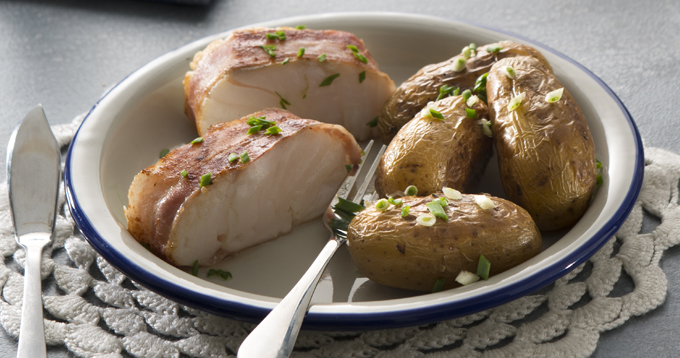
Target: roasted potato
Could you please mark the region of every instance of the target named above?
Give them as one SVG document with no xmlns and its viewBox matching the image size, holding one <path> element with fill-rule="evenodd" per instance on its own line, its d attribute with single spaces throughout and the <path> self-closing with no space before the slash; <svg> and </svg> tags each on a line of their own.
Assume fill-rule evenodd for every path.
<svg viewBox="0 0 680 358">
<path fill-rule="evenodd" d="M 514 57 L 500 60 L 492 67 L 487 80 L 487 93 L 492 121 L 492 126 L 502 183 L 507 198 L 526 209 L 541 230 L 555 230 L 567 227 L 575 223 L 587 209 L 596 185 L 596 160 L 593 140 L 584 115 L 575 101 L 565 88 L 558 102 L 548 103 L 546 94 L 564 87 L 547 67 L 534 57 Z M 522 93 L 526 95 L 517 109 L 511 111 L 508 106 L 512 99 Z M 514 80 L 504 73 L 507 65 L 514 69 Z"/>
<path fill-rule="evenodd" d="M 482 125 L 477 122 L 488 119 L 488 107 L 480 100 L 470 108 L 475 109 L 475 118 L 467 118 L 466 113 L 466 103 L 463 96 L 453 96 L 433 103 L 427 107 L 439 111 L 444 119 L 436 119 L 427 109 L 417 114 L 414 119 L 404 126 L 389 145 L 379 164 L 376 180 L 376 190 L 381 197 L 393 196 L 397 193 L 402 193 L 410 185 L 415 185 L 422 196 L 440 191 L 442 187 L 446 186 L 468 193 L 475 189 L 493 152 L 492 139 L 483 133 Z"/>
<path fill-rule="evenodd" d="M 386 211 L 380 211 L 373 205 L 358 213 L 350 223 L 348 231 L 348 248 L 353 260 L 363 274 L 373 281 L 392 287 L 431 293 L 437 280 L 444 278 L 444 289 L 460 286 L 455 280 L 462 269 L 475 274 L 481 254 L 490 262 L 490 276 L 494 275 L 509 269 L 537 255 L 543 246 L 541 236 L 529 214 L 516 204 L 500 198 L 488 197 L 496 208 L 482 209 L 474 200 L 475 195 L 463 194 L 461 200 L 449 200 L 449 204 L 443 207 L 449 220 L 437 218 L 433 226 L 428 227 L 417 223 L 417 217 L 428 214 L 427 203 L 439 199 L 434 196 L 420 197 L 411 196 L 402 198 L 402 207 L 391 205 Z M 403 218 L 401 209 L 406 205 L 410 206 L 409 214 Z"/>
<path fill-rule="evenodd" d="M 452 65 L 457 59 L 462 58 L 462 54 L 442 62 L 425 66 L 398 87 L 384 106 L 378 119 L 378 124 L 383 140 L 388 143 L 405 124 L 409 121 L 428 103 L 436 100 L 440 93 L 440 88 L 444 85 L 460 88 L 461 92 L 467 89 L 473 89 L 477 78 L 490 70 L 491 66 L 497 61 L 503 58 L 519 56 L 534 56 L 550 70 L 550 65 L 540 52 L 531 47 L 507 41 L 501 42 L 478 47 L 478 52 L 468 59 L 464 70 L 457 72 L 452 71 Z M 486 49 L 501 48 L 494 52 L 490 52 Z"/>
</svg>

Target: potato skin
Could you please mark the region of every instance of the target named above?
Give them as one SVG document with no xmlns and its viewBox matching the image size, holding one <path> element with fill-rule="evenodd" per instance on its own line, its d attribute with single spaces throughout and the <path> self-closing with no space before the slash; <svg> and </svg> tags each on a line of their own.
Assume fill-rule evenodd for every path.
<svg viewBox="0 0 680 358">
<path fill-rule="evenodd" d="M 463 195 L 463 200 L 450 200 L 445 210 L 450 220 L 437 219 L 433 226 L 425 227 L 416 223 L 416 218 L 429 212 L 426 206 L 435 197 L 403 197 L 403 205 L 410 205 L 410 214 L 405 218 L 401 216 L 401 208 L 393 206 L 381 213 L 373 206 L 366 208 L 351 221 L 348 231 L 348 246 L 352 259 L 361 271 L 371 280 L 392 287 L 431 293 L 437 279 L 445 278 L 444 289 L 460 286 L 455 279 L 462 269 L 476 274 L 480 254 L 491 262 L 490 272 L 492 276 L 507 270 L 537 255 L 542 249 L 541 235 L 530 216 L 525 210 L 509 201 L 495 197 L 490 197 L 497 208 L 482 210 L 473 200 L 474 195 Z"/>
<path fill-rule="evenodd" d="M 472 192 L 476 187 L 493 152 L 491 138 L 483 134 L 482 126 L 476 122 L 481 119 L 488 119 L 488 107 L 480 100 L 472 107 L 477 113 L 477 118 L 467 118 L 465 112 L 466 104 L 462 96 L 453 96 L 433 103 L 431 107 L 439 111 L 444 117 L 444 121 L 429 117 L 423 117 L 421 113 L 403 127 L 389 145 L 380 161 L 376 178 L 376 190 L 381 197 L 393 196 L 397 192 L 402 192 L 410 185 L 415 185 L 418 189 L 418 193 L 422 196 L 441 191 L 444 186 L 450 187 L 466 193 Z"/>
<path fill-rule="evenodd" d="M 588 208 L 596 183 L 596 161 L 593 139 L 581 109 L 565 88 L 561 99 L 554 103 L 546 103 L 545 98 L 547 93 L 563 87 L 548 68 L 532 57 L 515 57 L 499 61 L 492 68 L 487 79 L 487 93 L 492 121 L 492 126 L 502 182 L 507 198 L 526 209 L 541 230 L 557 230 L 574 224 Z M 512 97 L 524 91 L 526 97 L 520 107 L 511 112 L 506 107 Z M 498 70 L 504 66 L 512 66 L 516 73 L 515 79 L 511 80 Z"/>
<path fill-rule="evenodd" d="M 540 52 L 531 47 L 507 41 L 477 47 L 478 53 L 466 61 L 466 69 L 460 72 L 453 72 L 451 68 L 452 63 L 463 55 L 458 55 L 442 62 L 425 66 L 398 87 L 384 106 L 378 119 L 378 125 L 383 141 L 388 142 L 396 135 L 400 128 L 413 118 L 428 102 L 433 101 L 438 97 L 440 87 L 444 84 L 459 88 L 463 91 L 474 87 L 476 79 L 481 75 L 489 71 L 492 65 L 497 61 L 503 58 L 519 56 L 532 56 L 538 59 L 550 70 L 550 65 Z M 497 53 L 489 53 L 486 48 L 498 45 L 502 47 Z"/>
</svg>

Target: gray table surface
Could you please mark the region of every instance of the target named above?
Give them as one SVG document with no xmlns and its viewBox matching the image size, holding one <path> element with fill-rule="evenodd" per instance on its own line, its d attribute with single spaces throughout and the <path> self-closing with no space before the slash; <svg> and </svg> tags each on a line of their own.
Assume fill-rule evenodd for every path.
<svg viewBox="0 0 680 358">
<path fill-rule="evenodd" d="M 51 124 L 67 123 L 90 108 L 104 92 L 133 71 L 161 54 L 204 36 L 252 23 L 284 17 L 342 11 L 389 11 L 432 15 L 454 20 L 463 20 L 516 33 L 545 44 L 567 55 L 591 70 L 611 87 L 630 111 L 647 145 L 680 152 L 679 128 L 680 110 L 671 105 L 680 94 L 678 75 L 680 68 L 680 1 L 590 0 L 566 1 L 534 0 L 508 1 L 504 0 L 460 1 L 445 0 L 395 1 L 347 0 L 343 2 L 273 0 L 214 0 L 207 6 L 185 6 L 143 1 L 7 0 L 0 2 L 0 158 L 6 158 L 6 144 L 13 129 L 28 111 L 41 102 Z M 661 265 L 669 280 L 668 297 L 662 306 L 644 316 L 632 318 L 622 326 L 602 334 L 594 357 L 675 357 L 680 350 L 680 250 L 676 247 L 665 254 Z M 0 357 L 16 356 L 16 342 L 0 328 Z M 50 347 L 48 357 L 68 357 L 72 355 L 63 348 Z M 647 220 L 646 229 L 653 227 L 655 220 Z"/>
</svg>

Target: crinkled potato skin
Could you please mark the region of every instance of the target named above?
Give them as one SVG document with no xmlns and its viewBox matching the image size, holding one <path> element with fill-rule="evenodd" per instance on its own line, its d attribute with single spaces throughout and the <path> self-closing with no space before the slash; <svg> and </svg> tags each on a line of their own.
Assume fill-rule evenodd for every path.
<svg viewBox="0 0 680 358">
<path fill-rule="evenodd" d="M 535 58 L 527 57 L 515 57 L 501 60 L 493 66 L 487 79 L 487 94 L 490 105 L 493 132 L 502 182 L 507 198 L 526 209 L 541 230 L 555 230 L 567 227 L 578 221 L 588 207 L 596 184 L 596 160 L 593 140 L 584 115 L 576 102 L 565 88 L 562 99 L 554 103 L 548 103 L 545 99 L 547 93 L 563 87 L 548 68 Z M 526 96 L 520 107 L 510 112 L 507 107 L 511 98 L 523 92 Z M 516 78 L 512 81 L 499 70 L 502 66 L 512 66 L 516 73 Z"/>
<path fill-rule="evenodd" d="M 382 213 L 373 206 L 368 207 L 357 215 L 350 223 L 348 233 L 348 248 L 354 262 L 365 276 L 378 283 L 397 288 L 425 292 L 432 292 L 435 282 L 441 278 L 445 279 L 444 289 L 460 286 L 455 280 L 461 269 L 476 273 L 479 258 L 481 254 L 491 262 L 490 276 L 496 275 L 530 259 L 541 252 L 542 244 L 541 236 L 530 215 L 521 207 L 501 198 L 490 197 L 497 208 L 484 210 L 475 203 L 472 195 L 463 195 L 463 199 L 458 201 L 450 200 L 445 210 L 450 220 L 437 219 L 433 226 L 425 227 L 416 223 L 416 217 L 429 212 L 426 206 L 435 197 L 403 197 L 403 205 L 410 205 L 410 214 L 406 217 L 401 217 L 401 207 L 392 206 Z"/>
<path fill-rule="evenodd" d="M 444 185 L 469 194 L 476 188 L 489 160 L 493 153 L 492 139 L 484 134 L 482 126 L 476 122 L 481 119 L 488 119 L 488 107 L 480 100 L 472 107 L 476 112 L 477 118 L 467 118 L 465 112 L 466 104 L 462 96 L 452 96 L 436 102 L 431 105 L 445 117 L 444 121 L 429 117 L 423 117 L 420 113 L 402 128 L 389 145 L 379 164 L 376 180 L 376 190 L 381 197 L 393 196 L 397 192 L 402 193 L 410 184 L 418 187 L 419 195 L 423 196 L 440 191 Z"/>
<path fill-rule="evenodd" d="M 440 87 L 445 84 L 460 88 L 461 93 L 466 89 L 472 89 L 477 78 L 488 71 L 495 62 L 503 58 L 518 56 L 532 56 L 538 59 L 550 70 L 550 65 L 540 52 L 531 47 L 507 41 L 477 47 L 479 53 L 467 60 L 466 69 L 460 72 L 453 72 L 451 68 L 452 63 L 463 55 L 457 55 L 446 61 L 425 66 L 404 82 L 397 88 L 383 108 L 378 120 L 378 127 L 385 142 L 389 142 L 405 124 L 413 118 L 428 102 L 433 101 L 438 97 Z M 496 53 L 490 53 L 486 49 L 493 46 L 499 46 L 503 47 Z"/>
</svg>

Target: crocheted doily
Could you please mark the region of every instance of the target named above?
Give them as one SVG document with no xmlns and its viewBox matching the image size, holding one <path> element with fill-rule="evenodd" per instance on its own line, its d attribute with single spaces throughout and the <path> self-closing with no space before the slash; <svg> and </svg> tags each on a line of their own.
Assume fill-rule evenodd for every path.
<svg viewBox="0 0 680 358">
<path fill-rule="evenodd" d="M 594 352 L 601 332 L 623 325 L 631 316 L 642 315 L 663 303 L 667 289 L 667 279 L 659 264 L 664 251 L 680 242 L 680 212 L 678 202 L 678 181 L 680 177 L 680 156 L 657 148 L 645 148 L 645 178 L 639 198 L 623 227 L 587 262 L 539 292 L 487 311 L 430 325 L 365 332 L 330 332 L 302 331 L 297 341 L 293 357 L 586 357 Z M 194 357 L 233 357 L 239 345 L 254 325 L 212 315 L 172 302 L 132 282 L 102 259 L 78 233 L 64 205 L 63 191 L 60 196 L 54 243 L 44 249 L 42 265 L 44 307 L 48 313 L 44 320 L 47 345 L 62 345 L 79 357 L 178 357 L 182 355 Z M 0 185 L 0 253 L 6 258 L 0 265 L 0 324 L 10 336 L 18 338 L 23 286 L 24 252 L 15 242 L 8 205 L 6 185 Z M 70 125 L 54 126 L 55 134 L 62 145 L 67 145 L 77 126 L 77 121 Z M 652 232 L 642 234 L 643 209 L 662 221 Z M 617 297 L 613 289 L 619 280 L 629 280 L 623 272 L 631 278 L 635 288 Z"/>
</svg>

